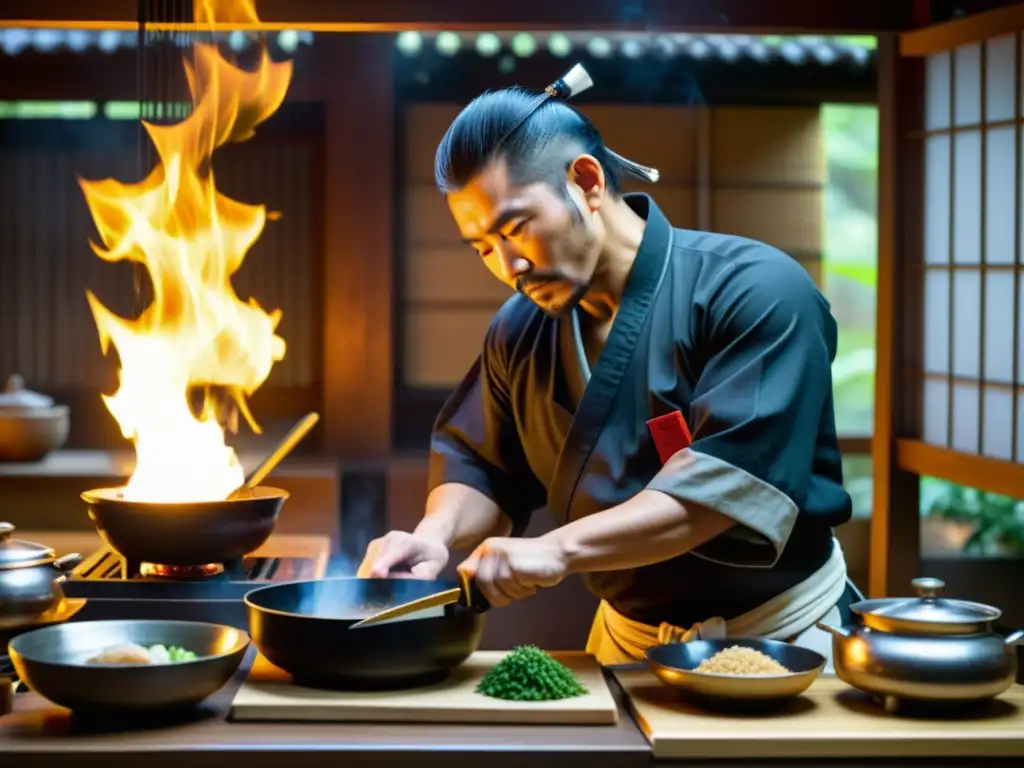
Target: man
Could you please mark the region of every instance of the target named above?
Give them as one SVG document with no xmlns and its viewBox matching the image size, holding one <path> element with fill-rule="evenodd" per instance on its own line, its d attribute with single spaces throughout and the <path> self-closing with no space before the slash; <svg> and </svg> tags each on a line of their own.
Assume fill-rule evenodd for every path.
<svg viewBox="0 0 1024 768">
<path fill-rule="evenodd" d="M 505 606 L 578 572 L 601 602 L 587 647 L 604 665 L 635 660 L 654 643 L 727 635 L 766 636 L 812 646 L 830 658 L 830 640 L 814 623 L 840 621 L 852 597 L 842 553 L 831 531 L 851 515 L 851 500 L 843 488 L 833 409 L 830 369 L 836 350 L 836 325 L 825 299 L 798 263 L 770 246 L 737 236 L 673 229 L 650 196 L 619 193 L 624 173 L 654 182 L 658 173 L 609 151 L 592 122 L 563 102 L 591 83 L 579 65 L 539 96 L 517 89 L 488 92 L 468 105 L 451 125 L 436 151 L 436 179 L 463 236 L 494 275 L 516 289 L 489 326 L 480 356 L 444 407 L 434 427 L 426 516 L 412 533 L 392 532 L 371 544 L 360 570 L 362 576 L 436 578 L 455 549 L 473 550 L 459 570 L 472 575 L 493 606 Z M 688 420 L 693 444 L 661 460 L 647 421 L 677 411 Z M 544 537 L 523 538 L 532 511 L 546 505 L 562 524 Z"/>
</svg>

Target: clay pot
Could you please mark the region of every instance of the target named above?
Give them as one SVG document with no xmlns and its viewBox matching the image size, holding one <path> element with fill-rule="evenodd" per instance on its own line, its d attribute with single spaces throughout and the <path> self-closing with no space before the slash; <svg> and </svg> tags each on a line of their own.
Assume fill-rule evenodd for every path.
<svg viewBox="0 0 1024 768">
<path fill-rule="evenodd" d="M 4 389 L 0 394 L 0 462 L 34 462 L 42 460 L 50 453 L 62 447 L 68 438 L 70 423 L 70 408 L 65 405 L 56 405 L 50 397 L 25 389 L 22 377 L 14 373 L 8 380 Z"/>
</svg>

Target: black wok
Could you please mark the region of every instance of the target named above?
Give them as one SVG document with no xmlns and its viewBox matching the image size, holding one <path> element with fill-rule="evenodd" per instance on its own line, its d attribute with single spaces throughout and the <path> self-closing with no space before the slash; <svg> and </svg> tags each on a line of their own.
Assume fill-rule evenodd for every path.
<svg viewBox="0 0 1024 768">
<path fill-rule="evenodd" d="M 459 586 L 456 582 L 427 580 L 339 578 L 276 584 L 251 590 L 244 598 L 252 641 L 267 660 L 291 675 L 294 683 L 305 687 L 357 690 L 373 690 L 411 687 L 437 682 L 476 651 L 485 626 L 483 615 L 457 604 L 448 605 L 423 618 L 416 617 L 350 630 L 350 625 L 385 608 Z"/>
<path fill-rule="evenodd" d="M 225 500 L 182 503 L 143 502 L 123 499 L 118 488 L 107 488 L 88 491 L 81 495 L 88 506 L 88 514 L 104 542 L 130 561 L 179 566 L 217 564 L 239 559 L 258 549 L 271 535 L 284 502 L 289 496 L 288 491 L 259 486 L 249 494 Z"/>
</svg>

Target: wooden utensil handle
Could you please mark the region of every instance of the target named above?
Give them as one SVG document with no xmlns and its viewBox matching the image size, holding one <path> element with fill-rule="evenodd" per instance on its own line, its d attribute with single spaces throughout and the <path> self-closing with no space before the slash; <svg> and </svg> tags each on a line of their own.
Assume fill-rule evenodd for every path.
<svg viewBox="0 0 1024 768">
<path fill-rule="evenodd" d="M 467 574 L 460 574 L 463 596 L 460 602 L 473 611 L 479 613 L 484 613 L 490 609 L 491 605 L 487 599 L 480 590 L 476 583 L 474 578 Z"/>
<path fill-rule="evenodd" d="M 294 426 L 278 444 L 270 455 L 253 470 L 241 488 L 250 490 L 256 488 L 276 467 L 309 432 L 319 420 L 319 414 L 314 412 L 307 415 Z"/>
</svg>

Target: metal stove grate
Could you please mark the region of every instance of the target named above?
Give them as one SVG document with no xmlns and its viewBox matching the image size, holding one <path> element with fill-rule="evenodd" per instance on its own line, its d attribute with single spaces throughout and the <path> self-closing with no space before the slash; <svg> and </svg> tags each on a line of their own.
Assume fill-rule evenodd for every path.
<svg viewBox="0 0 1024 768">
<path fill-rule="evenodd" d="M 167 577 L 140 575 L 139 565 L 129 561 L 110 549 L 104 548 L 85 559 L 72 571 L 72 578 L 95 580 L 125 580 L 168 581 Z M 296 561 L 303 563 L 305 559 L 256 557 L 250 556 L 238 561 L 225 563 L 223 573 L 201 579 L 203 581 L 213 579 L 233 581 L 275 581 L 280 571 L 284 581 L 302 577 L 291 575 Z"/>
<path fill-rule="evenodd" d="M 139 575 L 139 565 L 127 561 L 114 551 L 104 547 L 83 560 L 71 573 L 64 585 L 65 594 L 70 597 L 92 600 L 203 601 L 239 601 L 250 589 L 265 583 L 318 578 L 316 562 L 312 557 L 247 557 L 239 561 L 226 563 L 223 573 L 189 579 Z"/>
</svg>

